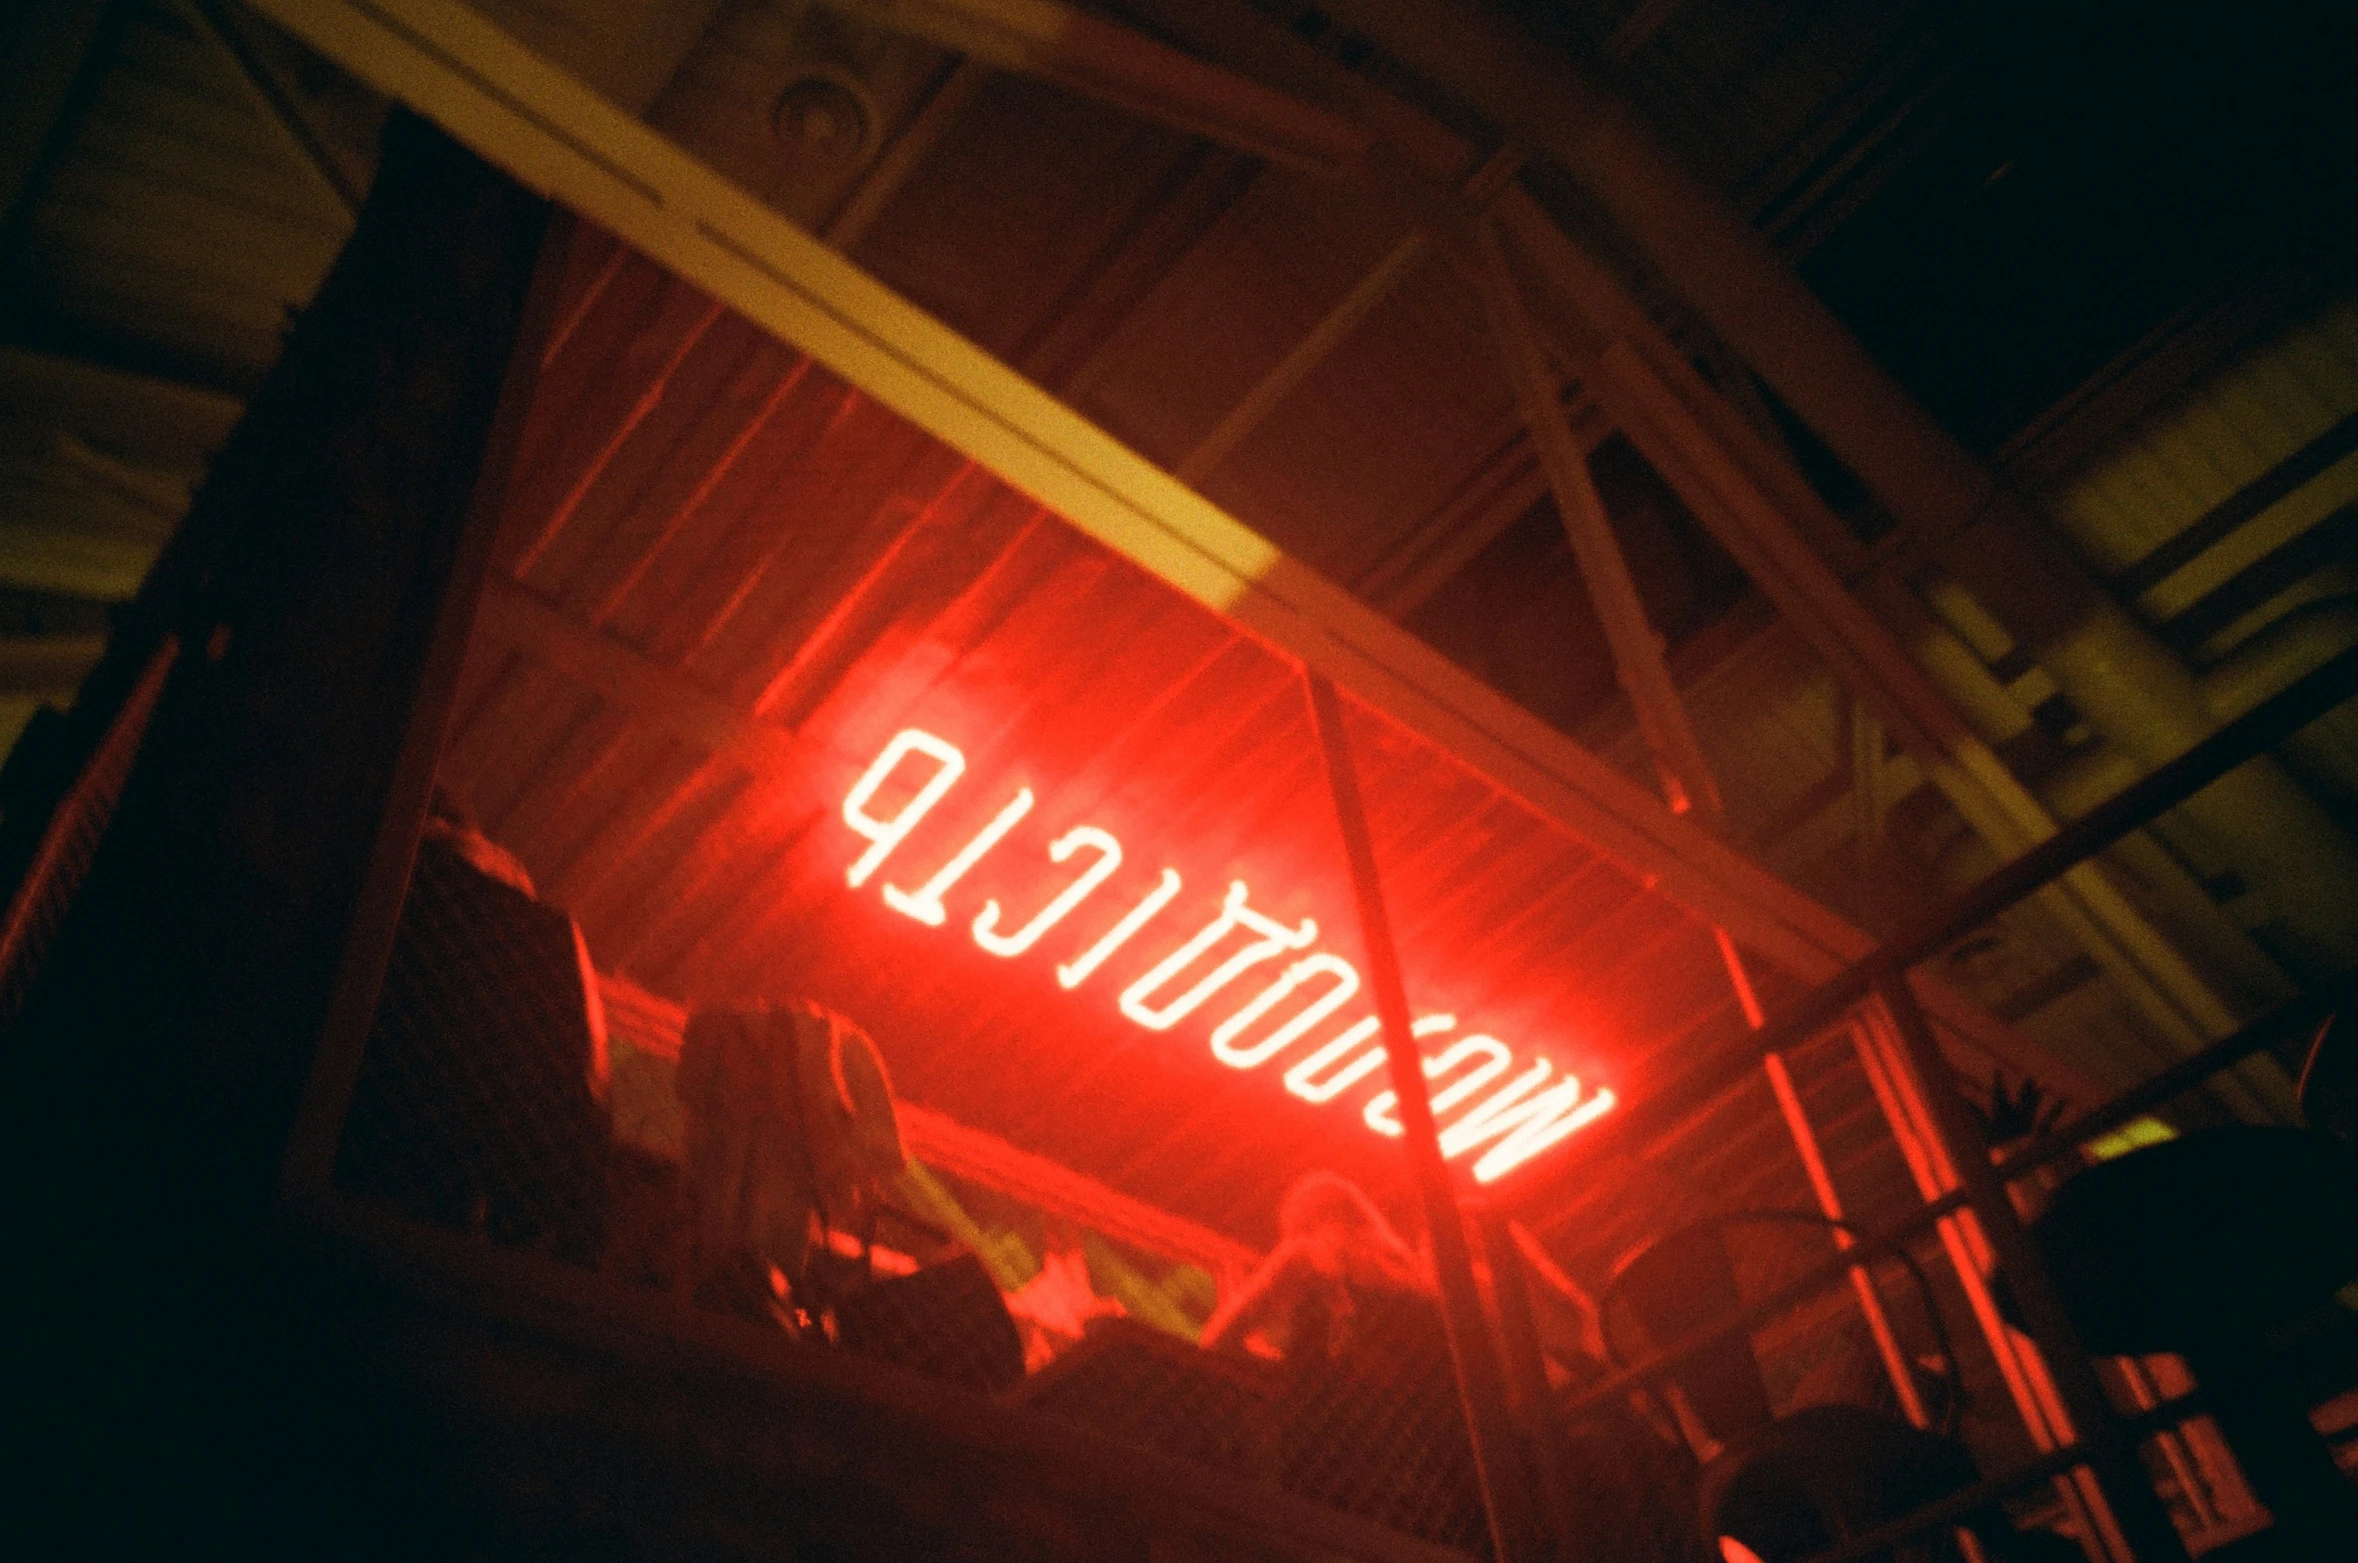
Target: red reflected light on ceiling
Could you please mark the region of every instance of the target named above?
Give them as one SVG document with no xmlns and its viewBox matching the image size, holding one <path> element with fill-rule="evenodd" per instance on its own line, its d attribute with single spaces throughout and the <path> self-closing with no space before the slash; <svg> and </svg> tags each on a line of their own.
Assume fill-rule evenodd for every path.
<svg viewBox="0 0 2358 1563">
<path fill-rule="evenodd" d="M 1304 1102 L 1325 1107 L 1378 1080 L 1384 1057 L 1373 1016 L 1354 1019 L 1321 1043 L 1313 1039 L 1361 994 L 1361 976 L 1342 956 L 1313 949 L 1321 931 L 1313 918 L 1289 924 L 1254 908 L 1246 881 L 1231 879 L 1214 915 L 1165 951 L 1116 996 L 1115 1009 L 1148 1032 L 1168 1032 L 1193 1015 L 1225 1006 L 1241 978 L 1285 964 L 1209 1030 L 1208 1050 L 1223 1066 L 1249 1073 L 1298 1051 L 1278 1080 L 1283 1089 Z M 1616 1097 L 1608 1088 L 1590 1091 L 1544 1056 L 1524 1057 L 1496 1036 L 1475 1032 L 1424 1058 L 1445 1159 L 1472 1157 L 1471 1176 L 1486 1184 L 1545 1153 L 1612 1109 Z M 1164 866 L 1155 885 L 1107 926 L 1084 910 L 1126 859 L 1121 841 L 1097 825 L 1064 828 L 1047 849 L 1054 866 L 1090 854 L 1078 875 L 1057 875 L 1038 910 L 1011 935 L 1000 931 L 1007 914 L 998 898 L 986 899 L 968 926 L 976 945 L 996 957 L 1020 958 L 1075 916 L 1098 937 L 1053 968 L 1060 988 L 1077 991 L 1114 955 L 1142 937 L 1156 948 L 1169 930 L 1150 931 L 1183 890 L 1180 873 Z M 843 795 L 841 819 L 866 845 L 844 869 L 850 887 L 864 888 L 968 774 L 962 749 L 925 729 L 906 727 L 894 734 Z M 951 920 L 946 898 L 1036 807 L 1032 788 L 1022 787 L 913 890 L 899 882 L 915 876 L 896 871 L 879 887 L 883 905 L 929 928 L 943 928 Z M 1358 1108 L 1357 1119 L 1378 1135 L 1399 1135 L 1394 1093 L 1379 1088 Z M 1430 1014 L 1414 1023 L 1419 1038 L 1453 1032 L 1456 1017 Z"/>
</svg>

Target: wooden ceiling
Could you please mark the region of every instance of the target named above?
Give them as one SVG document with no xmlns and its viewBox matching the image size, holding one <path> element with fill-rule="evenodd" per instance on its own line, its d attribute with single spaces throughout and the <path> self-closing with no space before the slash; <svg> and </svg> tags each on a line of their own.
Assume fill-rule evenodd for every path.
<svg viewBox="0 0 2358 1563">
<path fill-rule="evenodd" d="M 502 528 L 505 569 L 470 654 L 443 778 L 581 923 L 599 964 L 689 1006 L 806 994 L 840 1006 L 875 1032 L 906 1098 L 1218 1230 L 1262 1242 L 1278 1188 L 1309 1165 L 1338 1165 L 1390 1190 L 1399 1158 L 1356 1121 L 1381 1078 L 1318 1110 L 1280 1092 L 1276 1072 L 1222 1069 L 1199 1034 L 1267 980 L 1256 978 L 1167 1035 L 1132 1028 L 1111 997 L 1210 915 L 1231 878 L 1249 881 L 1258 911 L 1325 930 L 1315 946 L 1357 961 L 1355 925 L 1296 664 L 1173 592 L 661 270 L 587 227 L 576 233 Z M 1709 927 L 1447 756 L 1362 709 L 1353 722 L 1418 1011 L 1451 1012 L 1600 1089 L 1642 1093 L 1703 1062 L 1743 1027 Z M 843 883 L 866 842 L 844 824 L 842 799 L 896 731 L 913 725 L 958 745 L 972 774 L 910 851 L 943 859 L 1021 785 L 1035 790 L 1037 809 L 962 885 L 945 929 L 925 928 Z M 963 931 L 986 896 L 1036 902 L 1056 883 L 1041 856 L 1051 836 L 1082 822 L 1112 831 L 1133 855 L 1105 901 L 1142 895 L 1163 862 L 1180 869 L 1186 893 L 1098 982 L 1068 995 L 1049 975 L 1096 935 L 1020 962 L 986 955 Z M 696 701 L 737 712 L 758 734 L 720 742 L 681 714 Z M 1362 999 L 1292 1051 L 1306 1053 L 1365 1012 Z"/>
</svg>

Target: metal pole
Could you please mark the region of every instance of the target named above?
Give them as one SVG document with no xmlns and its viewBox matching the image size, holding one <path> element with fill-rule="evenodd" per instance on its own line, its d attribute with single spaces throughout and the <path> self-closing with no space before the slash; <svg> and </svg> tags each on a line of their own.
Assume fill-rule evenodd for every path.
<svg viewBox="0 0 2358 1563">
<path fill-rule="evenodd" d="M 2136 1446 L 2109 1401 L 2030 1234 L 2022 1224 L 1994 1167 L 1986 1137 L 1954 1084 L 1932 1028 L 1903 972 L 1879 978 L 1876 989 L 1894 1024 L 1903 1061 L 1972 1209 L 2002 1268 L 2063 1405 L 2088 1452 L 2090 1466 L 2133 1557 L 2147 1563 L 2177 1563 L 2189 1554 L 2144 1472 Z"/>
<path fill-rule="evenodd" d="M 1949 1210 L 1933 1224 L 1974 1320 L 2033 1446 L 2044 1452 L 2074 1444 L 2077 1436 L 2051 1377 L 2028 1339 L 2008 1326 L 1989 1281 L 1993 1251 L 1968 1207 L 1969 1201 L 1947 1157 L 1946 1147 L 1898 1049 L 1889 1017 L 1871 1009 L 1861 1013 L 1852 1026 L 1856 1053 L 1879 1107 L 1929 1209 L 1938 1204 Z M 2057 1492 L 2092 1555 L 2109 1563 L 2122 1563 L 2130 1549 L 2089 1469 L 2076 1465 L 2056 1476 Z"/>
<path fill-rule="evenodd" d="M 1822 1214 L 1838 1224 L 1846 1218 L 1823 1153 L 1792 1081 L 1783 1054 L 1770 1051 L 1763 1063 L 1771 1087 Z M 1900 1346 L 1870 1272 L 1863 1263 L 1849 1271 L 1852 1288 L 1905 1417 L 1917 1429 L 1929 1429 L 1932 1421 L 1908 1360 Z M 1835 1247 L 1848 1252 L 1856 1242 L 1848 1228 L 1839 1224 L 1830 1229 Z"/>
<path fill-rule="evenodd" d="M 1524 1434 L 1531 1456 L 1531 1467 L 1557 1556 L 1569 1554 L 1581 1529 L 1578 1502 L 1560 1456 L 1553 1399 L 1526 1274 L 1526 1262 L 1513 1239 L 1507 1222 L 1497 1211 L 1481 1211 L 1475 1221 L 1490 1270 L 1506 1370 L 1519 1399 Z"/>
<path fill-rule="evenodd" d="M 1406 1153 L 1430 1234 L 1443 1319 L 1486 1507 L 1495 1556 L 1503 1563 L 1524 1556 L 1534 1530 L 1532 1505 L 1516 1444 L 1497 1352 L 1489 1332 L 1454 1191 L 1441 1151 L 1420 1052 L 1412 1035 L 1410 1014 L 1357 779 L 1345 733 L 1339 696 L 1329 679 L 1305 667 L 1309 706 L 1354 887 L 1366 962 Z"/>
</svg>

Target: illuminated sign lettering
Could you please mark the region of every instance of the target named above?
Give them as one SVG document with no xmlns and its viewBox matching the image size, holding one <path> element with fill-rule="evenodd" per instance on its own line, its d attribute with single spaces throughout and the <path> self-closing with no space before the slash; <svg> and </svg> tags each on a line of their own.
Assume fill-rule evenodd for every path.
<svg viewBox="0 0 2358 1563">
<path fill-rule="evenodd" d="M 1181 880 L 1177 872 L 1166 867 L 1162 871 L 1160 883 L 1095 944 L 1073 962 L 1057 966 L 1057 979 L 1066 990 L 1076 988 L 1105 960 L 1118 950 L 1180 892 Z"/>
<path fill-rule="evenodd" d="M 1487 1183 L 1556 1145 L 1615 1106 L 1611 1090 L 1588 1092 L 1570 1075 L 1548 1083 L 1556 1068 L 1546 1057 L 1532 1058 L 1517 1074 L 1514 1049 L 1488 1033 L 1474 1033 L 1423 1059 L 1445 1159 L 1474 1154 L 1472 1176 Z M 1116 996 L 1117 1010 L 1148 1031 L 1165 1032 L 1207 1005 L 1244 974 L 1315 945 L 1319 926 L 1309 918 L 1292 927 L 1250 907 L 1247 884 L 1231 880 L 1216 916 L 1164 953 Z M 909 727 L 895 735 L 844 796 L 842 818 L 868 844 L 845 873 L 850 887 L 862 888 L 966 774 L 964 752 L 933 734 Z M 1337 955 L 1315 950 L 1296 959 L 1211 1029 L 1210 1050 L 1220 1064 L 1253 1071 L 1293 1051 L 1359 997 L 1363 983 L 1354 966 Z M 1378 1020 L 1364 1015 L 1289 1063 L 1280 1080 L 1287 1092 L 1312 1105 L 1330 1104 L 1372 1080 L 1378 1087 L 1359 1108 L 1360 1120 L 1379 1135 L 1398 1136 L 1397 1097 L 1374 1078 L 1385 1065 Z M 1094 853 L 1087 866 L 1014 933 L 1003 933 L 1001 901 L 987 899 L 970 925 L 975 944 L 1000 959 L 1023 955 L 1080 910 L 1122 868 L 1124 847 L 1106 830 L 1084 824 L 1064 831 L 1047 849 L 1053 864 Z M 944 927 L 949 915 L 944 899 L 1035 808 L 1035 795 L 1023 787 L 914 892 L 887 883 L 880 893 L 886 906 L 929 927 Z M 1147 929 L 1181 893 L 1181 876 L 1165 866 L 1156 884 L 1078 954 L 1053 968 L 1060 988 L 1074 990 Z M 1411 1025 L 1419 1040 L 1455 1030 L 1456 1016 L 1428 1014 Z M 899 805 L 880 816 L 876 804 L 906 793 Z M 1162 996 L 1207 965 L 1175 998 Z"/>
<path fill-rule="evenodd" d="M 963 753 L 939 739 L 910 728 L 897 735 L 846 796 L 842 812 L 847 825 L 872 843 L 847 871 L 847 883 L 857 889 L 945 795 L 966 770 Z M 891 820 L 877 820 L 865 811 L 887 778 L 897 770 L 901 761 L 912 753 L 925 755 L 938 763 L 934 773 Z"/>
<path fill-rule="evenodd" d="M 995 899 L 987 901 L 972 926 L 976 942 L 993 954 L 1008 958 L 1023 953 L 1081 902 L 1120 866 L 1123 854 L 1119 841 L 1103 830 L 1083 825 L 1070 830 L 1053 842 L 1048 852 L 1052 860 L 1062 864 L 1081 848 L 1093 848 L 1099 855 L 1089 868 L 1014 935 L 1004 937 L 996 932 L 1001 904 Z"/>
<path fill-rule="evenodd" d="M 888 885 L 883 892 L 885 901 L 896 910 L 932 926 L 941 926 L 947 915 L 939 896 L 953 886 L 1032 809 L 1035 797 L 1028 788 L 1022 790 L 994 819 L 913 895 Z"/>
<path fill-rule="evenodd" d="M 1198 1007 L 1248 967 L 1270 960 L 1287 950 L 1305 947 L 1316 938 L 1316 922 L 1306 919 L 1293 931 L 1245 906 L 1248 886 L 1237 880 L 1231 883 L 1219 916 L 1120 994 L 1119 1007 L 1130 1019 L 1151 1030 L 1165 1030 Z M 1262 936 L 1248 943 L 1177 999 L 1159 1009 L 1149 1006 L 1149 998 L 1239 926 Z"/>
</svg>

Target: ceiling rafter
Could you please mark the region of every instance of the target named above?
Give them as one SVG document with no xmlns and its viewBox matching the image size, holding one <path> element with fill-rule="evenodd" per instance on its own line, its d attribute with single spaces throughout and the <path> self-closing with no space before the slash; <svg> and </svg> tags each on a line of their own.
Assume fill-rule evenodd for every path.
<svg viewBox="0 0 2358 1563">
<path fill-rule="evenodd" d="M 1050 0 L 826 0 L 835 10 L 1010 72 L 1033 76 L 1151 119 L 1279 162 L 1321 174 L 1340 175 L 1356 166 L 1373 145 L 1374 133 L 1350 118 L 1310 104 L 1230 70 L 1205 62 L 1137 32 Z"/>
<path fill-rule="evenodd" d="M 1434 247 L 1431 233 L 1421 224 L 1401 238 L 1228 413 L 1173 470 L 1182 481 L 1198 485 L 1342 345 L 1349 335 L 1415 272 Z M 1461 194 L 1469 210 L 1486 205 L 1514 176 L 1524 154 L 1512 145 L 1492 155 L 1465 183 Z"/>
</svg>

